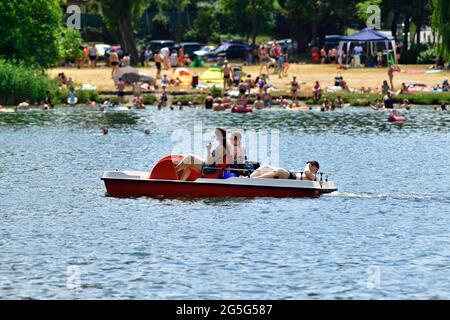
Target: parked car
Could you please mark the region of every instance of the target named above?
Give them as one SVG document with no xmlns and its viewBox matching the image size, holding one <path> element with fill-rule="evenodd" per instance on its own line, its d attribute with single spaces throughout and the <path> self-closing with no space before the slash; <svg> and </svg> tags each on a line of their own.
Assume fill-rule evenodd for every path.
<svg viewBox="0 0 450 320">
<path fill-rule="evenodd" d="M 165 47 L 169 47 L 169 49 L 173 48 L 175 46 L 175 42 L 171 40 L 153 40 L 146 43 L 146 48 L 151 50 L 153 53 L 158 52 L 161 48 Z"/>
<path fill-rule="evenodd" d="M 250 45 L 245 44 L 227 43 L 221 45 L 213 51 L 205 55 L 206 59 L 209 61 L 217 61 L 223 59 L 243 60 L 246 58 L 246 54 L 252 50 Z"/>
<path fill-rule="evenodd" d="M 111 46 L 107 44 L 96 44 L 95 47 L 97 51 L 97 54 L 98 58 L 103 59 L 105 56 L 107 50 L 108 52 L 111 48 Z"/>
<path fill-rule="evenodd" d="M 215 47 L 213 46 L 204 46 L 198 50 L 193 52 L 194 55 L 200 56 L 204 56 L 209 53 L 210 53 L 215 50 Z"/>
<path fill-rule="evenodd" d="M 169 49 L 175 49 L 179 50 L 182 47 L 184 47 L 184 53 L 189 55 L 191 58 L 194 54 L 194 51 L 200 50 L 202 47 L 202 46 L 200 43 L 196 42 L 182 42 L 176 45 L 173 47 Z"/>
</svg>

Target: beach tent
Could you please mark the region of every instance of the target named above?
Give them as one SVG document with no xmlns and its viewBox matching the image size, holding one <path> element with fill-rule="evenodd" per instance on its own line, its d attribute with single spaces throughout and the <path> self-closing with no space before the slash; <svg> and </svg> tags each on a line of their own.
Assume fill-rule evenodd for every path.
<svg viewBox="0 0 450 320">
<path fill-rule="evenodd" d="M 177 68 L 174 72 L 171 77 L 171 81 L 175 81 L 178 78 L 180 81 L 180 86 L 190 87 L 192 84 L 192 80 L 193 78 L 191 73 L 188 69 L 184 68 Z"/>
<path fill-rule="evenodd" d="M 380 43 L 384 45 L 386 54 L 388 55 L 388 59 L 396 64 L 398 63 L 397 58 L 395 54 L 396 50 L 396 45 L 394 37 L 390 36 L 378 31 L 368 28 L 366 28 L 350 36 L 345 36 L 340 39 L 338 52 L 342 53 L 345 45 L 346 49 L 346 52 L 349 52 L 352 44 L 354 45 L 359 43 L 366 44 L 367 51 L 370 55 L 374 55 L 376 52 L 376 46 Z M 390 60 L 389 56 L 396 57 Z M 348 64 L 348 53 L 347 58 L 346 64 Z M 389 53 L 393 52 L 393 54 Z"/>
<path fill-rule="evenodd" d="M 199 80 L 205 82 L 203 83 L 218 84 L 223 84 L 223 73 L 221 67 L 217 66 L 213 66 L 215 67 L 211 67 L 206 70 L 199 76 Z"/>
</svg>

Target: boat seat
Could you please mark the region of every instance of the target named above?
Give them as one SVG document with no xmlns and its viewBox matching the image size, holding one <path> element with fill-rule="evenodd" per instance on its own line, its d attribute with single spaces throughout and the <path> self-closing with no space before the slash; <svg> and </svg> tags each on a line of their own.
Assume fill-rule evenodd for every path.
<svg viewBox="0 0 450 320">
<path fill-rule="evenodd" d="M 179 180 L 176 171 L 174 163 L 181 161 L 184 157 L 183 155 L 169 155 L 159 160 L 158 162 L 154 167 L 150 175 L 149 179 L 168 180 Z M 194 181 L 200 177 L 201 173 L 193 169 L 190 175 L 186 181 Z"/>
</svg>

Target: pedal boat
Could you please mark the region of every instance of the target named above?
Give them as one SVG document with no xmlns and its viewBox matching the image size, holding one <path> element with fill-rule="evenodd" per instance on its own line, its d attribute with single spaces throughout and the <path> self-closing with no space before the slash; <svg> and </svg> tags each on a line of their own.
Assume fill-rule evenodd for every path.
<svg viewBox="0 0 450 320">
<path fill-rule="evenodd" d="M 102 179 L 106 187 L 107 195 L 117 197 L 139 197 L 143 196 L 156 197 L 243 197 L 251 198 L 258 197 L 274 197 L 278 198 L 287 197 L 297 198 L 306 197 L 318 197 L 323 194 L 338 191 L 333 182 L 328 180 L 328 175 L 324 173 L 319 173 L 317 181 L 276 179 L 255 179 L 234 177 L 226 179 L 218 179 L 202 178 L 200 173 L 193 171 L 187 182 L 178 180 L 173 162 L 181 159 L 183 155 L 171 155 L 160 160 L 151 173 L 138 171 L 123 171 L 117 170 L 104 172 Z"/>
</svg>

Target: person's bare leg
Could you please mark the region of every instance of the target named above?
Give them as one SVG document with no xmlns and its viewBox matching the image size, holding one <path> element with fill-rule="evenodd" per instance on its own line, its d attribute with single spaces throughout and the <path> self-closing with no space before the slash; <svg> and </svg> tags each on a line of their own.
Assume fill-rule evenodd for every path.
<svg viewBox="0 0 450 320">
<path fill-rule="evenodd" d="M 268 169 L 272 170 L 272 167 L 269 165 L 265 164 L 263 165 L 252 173 L 250 176 L 250 178 L 260 178 L 258 177 L 262 176 L 262 174 L 261 172 Z"/>
<path fill-rule="evenodd" d="M 390 77 L 390 83 L 392 92 L 394 89 L 393 81 L 393 77 Z"/>
<path fill-rule="evenodd" d="M 287 170 L 283 169 L 277 169 L 279 170 L 274 170 L 258 177 L 256 178 L 263 179 L 274 179 L 275 177 L 279 179 L 288 179 L 289 177 L 289 173 Z"/>
<path fill-rule="evenodd" d="M 276 171 L 273 171 L 266 173 L 262 175 L 255 177 L 252 178 L 261 179 L 274 179 L 276 175 Z"/>
<path fill-rule="evenodd" d="M 183 170 L 188 166 L 193 163 L 193 157 L 190 155 L 189 155 L 185 157 L 176 165 L 176 171 L 178 172 Z"/>
<path fill-rule="evenodd" d="M 181 181 L 186 181 L 190 175 L 192 171 L 191 168 L 188 167 L 184 170 L 183 171 L 181 177 L 178 179 Z"/>
<path fill-rule="evenodd" d="M 259 171 L 254 171 L 250 176 L 250 178 L 257 178 L 261 175 Z"/>
</svg>

